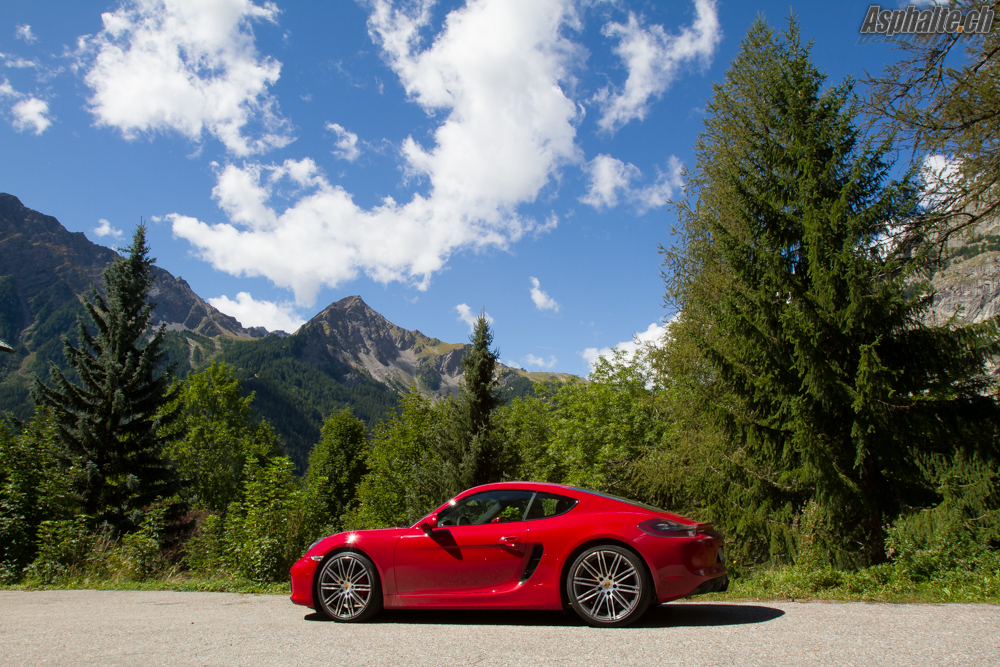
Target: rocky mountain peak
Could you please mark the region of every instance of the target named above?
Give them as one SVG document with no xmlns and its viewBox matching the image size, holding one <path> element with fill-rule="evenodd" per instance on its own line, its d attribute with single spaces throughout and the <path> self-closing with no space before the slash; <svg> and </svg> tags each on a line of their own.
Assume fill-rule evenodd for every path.
<svg viewBox="0 0 1000 667">
<path fill-rule="evenodd" d="M 332 303 L 292 335 L 304 341 L 304 353 L 313 363 L 320 364 L 333 360 L 365 373 L 380 382 L 401 391 L 407 391 L 414 382 L 423 390 L 438 395 L 457 389 L 461 373 L 461 360 L 468 346 L 464 344 L 449 344 L 427 336 L 416 330 L 408 330 L 392 323 L 365 303 L 359 295 L 353 295 Z"/>
<path fill-rule="evenodd" d="M 0 192 L 0 277 L 12 279 L 15 291 L 20 322 L 30 326 L 42 301 L 49 307 L 58 307 L 53 298 L 62 303 L 87 292 L 92 285 L 102 289 L 102 275 L 104 270 L 117 256 L 114 250 L 93 243 L 81 232 L 70 232 L 55 218 L 25 207 L 16 196 Z M 199 297 L 184 280 L 159 267 L 153 267 L 155 279 L 151 292 L 151 300 L 157 304 L 153 314 L 153 324 L 165 324 L 171 330 L 187 330 L 210 337 L 225 335 L 243 338 L 259 337 L 267 333 L 245 328 L 238 320 L 219 311 Z"/>
</svg>

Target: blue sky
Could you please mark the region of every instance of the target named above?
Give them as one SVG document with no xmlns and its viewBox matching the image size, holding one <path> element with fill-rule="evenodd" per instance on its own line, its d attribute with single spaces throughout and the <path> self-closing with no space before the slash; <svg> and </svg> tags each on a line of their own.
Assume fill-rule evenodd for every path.
<svg viewBox="0 0 1000 667">
<path fill-rule="evenodd" d="M 694 165 L 693 149 L 713 82 L 720 80 L 758 14 L 780 28 L 792 5 L 806 37 L 814 39 L 814 62 L 834 81 L 878 71 L 896 55 L 887 44 L 858 44 L 858 31 L 869 2 L 802 2 L 533 0 L 265 2 L 261 0 L 1 1 L 0 24 L 0 188 L 104 246 L 126 241 L 141 217 L 150 221 L 150 241 L 159 265 L 186 279 L 197 293 L 247 324 L 291 330 L 335 300 L 355 293 L 392 322 L 453 343 L 468 340 L 468 318 L 486 308 L 503 362 L 524 368 L 586 374 L 597 351 L 658 331 L 666 317 L 657 244 L 670 245 L 676 218 L 667 201 L 682 196 L 681 167 Z"/>
</svg>

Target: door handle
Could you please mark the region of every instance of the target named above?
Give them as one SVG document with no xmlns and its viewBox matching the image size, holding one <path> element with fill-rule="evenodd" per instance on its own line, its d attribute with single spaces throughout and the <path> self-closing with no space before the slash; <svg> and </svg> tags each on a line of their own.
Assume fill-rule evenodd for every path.
<svg viewBox="0 0 1000 667">
<path fill-rule="evenodd" d="M 516 544 L 519 540 L 519 536 L 509 536 L 507 537 L 501 537 L 498 541 L 499 544 L 512 544 L 510 545 Z"/>
</svg>

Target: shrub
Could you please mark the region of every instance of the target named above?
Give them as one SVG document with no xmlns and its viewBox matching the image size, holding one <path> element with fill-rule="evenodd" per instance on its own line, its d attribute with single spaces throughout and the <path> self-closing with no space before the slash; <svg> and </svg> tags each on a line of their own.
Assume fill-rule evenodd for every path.
<svg viewBox="0 0 1000 667">
<path fill-rule="evenodd" d="M 197 521 L 195 531 L 184 546 L 182 561 L 192 571 L 205 573 L 217 571 L 223 568 L 223 522 L 220 516 L 216 514 L 209 514 Z"/>
<path fill-rule="evenodd" d="M 249 464 L 243 502 L 230 505 L 225 521 L 222 550 L 224 563 L 231 574 L 259 582 L 286 580 L 290 566 L 300 555 L 310 536 L 304 529 L 305 498 L 293 473 L 293 464 L 288 457 L 276 457 L 261 467 L 253 458 Z"/>
<path fill-rule="evenodd" d="M 37 542 L 37 554 L 35 559 L 25 570 L 26 578 L 32 582 L 47 584 L 69 575 L 79 573 L 85 565 L 86 559 L 92 548 L 94 536 L 89 527 L 90 517 L 83 514 L 71 519 L 42 521 L 38 527 Z"/>
</svg>

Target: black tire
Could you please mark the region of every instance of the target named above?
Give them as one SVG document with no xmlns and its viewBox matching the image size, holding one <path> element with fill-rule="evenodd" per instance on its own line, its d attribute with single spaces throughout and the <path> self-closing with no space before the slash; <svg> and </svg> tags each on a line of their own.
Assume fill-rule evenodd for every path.
<svg viewBox="0 0 1000 667">
<path fill-rule="evenodd" d="M 615 545 L 606 544 L 589 547 L 574 560 L 569 569 L 566 583 L 568 598 L 575 612 L 588 624 L 595 627 L 623 627 L 635 622 L 645 613 L 654 594 L 651 581 L 644 563 L 640 557 L 630 550 Z"/>
<path fill-rule="evenodd" d="M 363 553 L 348 550 L 335 553 L 327 557 L 318 568 L 314 581 L 314 593 L 315 611 L 332 620 L 340 622 L 360 622 L 368 620 L 382 610 L 383 604 L 381 585 L 377 570 L 372 562 Z"/>
</svg>

